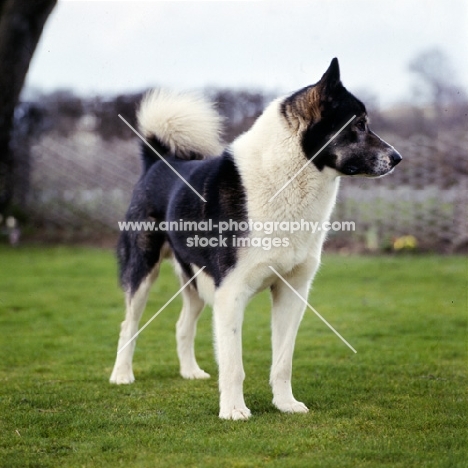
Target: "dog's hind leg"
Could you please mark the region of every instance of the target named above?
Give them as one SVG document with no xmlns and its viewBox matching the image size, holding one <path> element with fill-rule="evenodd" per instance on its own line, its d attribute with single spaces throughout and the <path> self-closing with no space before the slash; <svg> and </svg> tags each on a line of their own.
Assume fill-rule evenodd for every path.
<svg viewBox="0 0 468 468">
<path fill-rule="evenodd" d="M 110 379 L 110 383 L 121 384 L 129 384 L 134 382 L 132 363 L 136 340 L 135 335 L 138 331 L 139 322 L 144 311 L 151 286 L 158 275 L 160 263 L 164 254 L 163 239 L 155 236 L 151 237 L 148 233 L 131 233 L 123 232 L 119 241 L 118 254 L 120 266 L 120 272 L 121 282 L 125 292 L 126 311 L 125 318 L 121 325 L 116 361 Z"/>
<path fill-rule="evenodd" d="M 271 288 L 273 305 L 272 310 L 272 347 L 273 355 L 270 382 L 273 392 L 273 403 L 280 411 L 292 413 L 305 413 L 309 410 L 303 403 L 296 400 L 293 396 L 291 382 L 293 352 L 298 329 L 304 313 L 305 305 L 289 287 L 279 279 Z M 302 266 L 292 275 L 284 277 L 288 282 L 301 296 L 307 300 L 310 280 L 315 270 Z"/>
<path fill-rule="evenodd" d="M 135 292 L 128 291 L 125 293 L 126 305 L 126 312 L 125 319 L 122 323 L 119 338 L 116 361 L 110 379 L 110 383 L 121 384 L 129 384 L 135 381 L 134 377 L 132 365 L 133 356 L 136 343 L 135 335 L 138 331 L 139 322 L 144 311 L 150 289 L 159 272 L 159 264 L 156 264 L 152 271 L 142 280 Z"/>
<path fill-rule="evenodd" d="M 193 285 L 189 285 L 183 289 L 182 293 L 183 301 L 183 307 L 178 321 L 176 327 L 177 351 L 180 364 L 180 374 L 187 379 L 205 379 L 211 376 L 203 370 L 197 365 L 194 348 L 194 344 L 198 319 L 204 307 L 205 303 L 200 297 L 197 291 Z M 183 275 L 179 274 L 182 286 L 187 280 Z"/>
</svg>

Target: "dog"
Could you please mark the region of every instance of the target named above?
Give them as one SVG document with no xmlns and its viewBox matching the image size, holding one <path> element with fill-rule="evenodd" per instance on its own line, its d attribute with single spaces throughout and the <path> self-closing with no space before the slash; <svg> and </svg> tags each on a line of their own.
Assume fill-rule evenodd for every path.
<svg viewBox="0 0 468 468">
<path fill-rule="evenodd" d="M 272 300 L 272 364 L 270 376 L 274 404 L 281 412 L 306 414 L 308 407 L 294 398 L 291 385 L 292 362 L 295 339 L 306 306 L 295 293 L 307 299 L 310 286 L 319 266 L 325 230 L 293 232 L 285 241 L 278 223 L 304 219 L 324 223 L 330 219 L 342 176 L 379 177 L 389 173 L 402 159 L 399 153 L 370 130 L 365 105 L 342 86 L 339 64 L 335 57 L 319 81 L 290 95 L 274 100 L 248 130 L 227 147 L 221 142 L 222 120 L 212 104 L 196 95 L 159 90 L 150 91 L 143 99 L 137 115 L 139 130 L 147 144 L 142 143 L 143 172 L 135 187 L 126 218 L 126 222 L 147 222 L 156 228 L 140 230 L 122 230 L 117 247 L 121 282 L 126 298 L 126 315 L 121 327 L 117 358 L 109 382 L 117 384 L 131 384 L 134 380 L 132 361 L 139 321 L 145 307 L 149 291 L 164 258 L 172 258 L 182 286 L 183 307 L 176 327 L 177 347 L 181 376 L 187 379 L 204 379 L 210 376 L 197 365 L 193 346 L 197 321 L 206 302 L 213 307 L 215 352 L 219 369 L 220 419 L 247 420 L 251 414 L 244 401 L 243 391 L 242 330 L 243 315 L 247 302 L 259 291 L 270 288 Z M 255 231 L 252 223 L 269 222 L 274 231 L 271 235 L 281 241 L 266 249 L 268 234 Z M 175 229 L 186 222 L 196 230 Z M 217 227 L 223 225 L 222 237 Z"/>
</svg>

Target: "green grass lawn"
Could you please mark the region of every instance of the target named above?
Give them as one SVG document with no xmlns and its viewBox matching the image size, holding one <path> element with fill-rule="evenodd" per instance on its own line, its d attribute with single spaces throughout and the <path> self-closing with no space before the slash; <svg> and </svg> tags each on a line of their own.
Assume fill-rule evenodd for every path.
<svg viewBox="0 0 468 468">
<path fill-rule="evenodd" d="M 311 304 L 358 350 L 354 355 L 312 312 L 306 312 L 296 345 L 293 380 L 296 397 L 310 407 L 308 415 L 282 415 L 272 406 L 268 378 L 270 362 L 269 319 L 269 297 L 264 293 L 255 298 L 247 309 L 244 328 L 245 395 L 253 416 L 247 423 L 218 420 L 217 372 L 212 349 L 211 312 L 206 310 L 200 321 L 197 342 L 199 365 L 214 376 L 208 381 L 184 381 L 178 374 L 174 330 L 181 302 L 179 297 L 140 335 L 134 361 L 136 383 L 129 386 L 113 386 L 108 383 L 115 355 L 119 325 L 123 317 L 123 298 L 117 284 L 113 252 L 84 248 L 16 248 L 0 247 L 0 467 L 173 467 L 178 466 L 217 467 L 467 467 L 467 258 L 428 256 L 386 257 L 355 257 L 325 256 L 310 297 Z M 143 321 L 149 319 L 179 288 L 168 264 L 153 289 Z"/>
</svg>

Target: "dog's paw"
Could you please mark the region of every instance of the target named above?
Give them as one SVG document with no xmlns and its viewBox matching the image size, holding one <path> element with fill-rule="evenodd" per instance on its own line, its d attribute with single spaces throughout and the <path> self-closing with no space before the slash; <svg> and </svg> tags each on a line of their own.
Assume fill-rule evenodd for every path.
<svg viewBox="0 0 468 468">
<path fill-rule="evenodd" d="M 119 385 L 122 384 L 130 384 L 134 382 L 135 380 L 132 370 L 128 371 L 128 370 L 121 371 L 123 370 L 114 369 L 111 376 L 109 380 L 110 382 L 111 383 Z"/>
<path fill-rule="evenodd" d="M 251 414 L 250 410 L 246 407 L 242 407 L 244 408 L 233 408 L 229 410 L 221 410 L 219 414 L 220 419 L 233 420 L 246 420 L 250 418 Z"/>
<path fill-rule="evenodd" d="M 183 378 L 192 380 L 197 379 L 206 379 L 210 378 L 210 374 L 206 373 L 206 372 L 199 368 L 195 369 L 189 370 L 181 370 L 180 373 Z"/>
<path fill-rule="evenodd" d="M 306 405 L 303 403 L 296 400 L 291 400 L 293 401 L 281 402 L 273 401 L 273 403 L 276 407 L 278 409 L 283 412 L 288 413 L 308 413 L 309 411 Z"/>
</svg>

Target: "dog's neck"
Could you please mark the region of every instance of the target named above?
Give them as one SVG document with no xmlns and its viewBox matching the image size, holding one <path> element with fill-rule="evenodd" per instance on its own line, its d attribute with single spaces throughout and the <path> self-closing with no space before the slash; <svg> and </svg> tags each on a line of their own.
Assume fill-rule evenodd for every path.
<svg viewBox="0 0 468 468">
<path fill-rule="evenodd" d="M 248 194 L 248 211 L 250 217 L 268 218 L 272 220 L 309 219 L 323 222 L 329 219 L 335 202 L 339 183 L 338 173 L 334 169 L 324 168 L 321 172 L 311 162 L 302 170 L 307 161 L 300 144 L 300 137 L 295 138 L 291 136 L 291 131 L 280 112 L 281 98 L 269 105 L 269 106 L 250 129 L 232 143 L 232 152 Z M 291 179 L 293 179 L 280 193 L 276 193 Z"/>
</svg>

